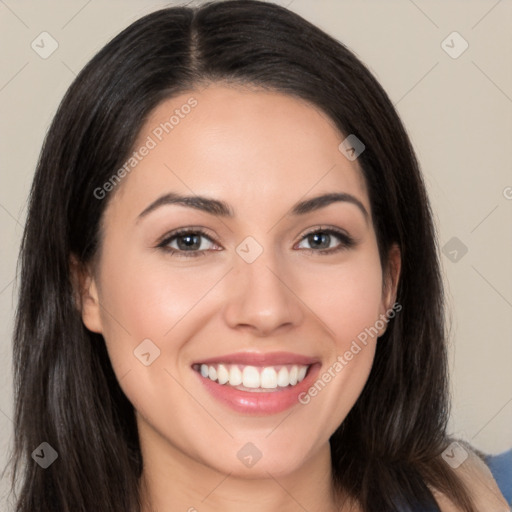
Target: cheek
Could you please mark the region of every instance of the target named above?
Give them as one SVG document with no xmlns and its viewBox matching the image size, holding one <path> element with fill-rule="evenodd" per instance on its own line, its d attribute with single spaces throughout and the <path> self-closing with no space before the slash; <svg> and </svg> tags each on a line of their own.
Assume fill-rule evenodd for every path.
<svg viewBox="0 0 512 512">
<path fill-rule="evenodd" d="M 300 286 L 300 296 L 304 301 L 324 323 L 330 330 L 331 337 L 335 339 L 341 350 L 348 340 L 356 337 L 367 328 L 373 326 L 378 318 L 382 300 L 382 274 L 378 255 L 376 251 L 362 251 L 338 265 L 317 265 L 304 268 L 299 278 Z"/>
<path fill-rule="evenodd" d="M 165 255 L 154 257 L 127 251 L 121 252 L 106 247 L 103 254 L 100 280 L 102 284 L 100 297 L 103 333 L 114 368 L 119 370 L 115 373 L 122 374 L 132 367 L 136 361 L 133 352 L 143 340 L 150 339 L 165 355 L 167 362 L 176 361 L 181 345 L 185 344 L 187 337 L 178 335 L 185 325 L 191 330 L 191 321 L 199 315 L 204 303 L 203 299 L 221 278 L 226 269 L 212 266 L 188 267 L 172 264 L 165 259 Z"/>
<path fill-rule="evenodd" d="M 188 369 L 181 364 L 182 349 L 196 330 L 200 330 L 202 323 L 194 321 L 200 313 L 203 298 L 219 278 L 215 270 L 198 272 L 191 269 L 173 267 L 162 258 L 150 258 L 125 252 L 122 259 L 115 251 L 104 251 L 101 274 L 102 290 L 101 294 L 103 334 L 112 366 L 122 389 L 137 411 L 146 418 L 154 416 L 156 412 L 169 422 L 173 421 L 172 417 L 166 417 L 163 410 L 172 411 L 171 404 L 187 404 L 191 400 L 184 388 L 175 383 L 174 378 L 181 382 Z M 144 356 L 148 352 L 150 365 L 144 365 Z"/>
<path fill-rule="evenodd" d="M 134 336 L 152 336 L 158 339 L 163 338 L 174 326 L 178 321 L 189 313 L 205 294 L 208 289 L 216 281 L 206 273 L 199 275 L 188 270 L 176 271 L 161 265 L 145 266 L 141 265 L 135 267 L 134 271 L 126 274 L 119 269 L 112 275 L 112 284 L 109 295 L 109 302 L 131 328 Z"/>
<path fill-rule="evenodd" d="M 379 319 L 379 314 L 382 298 L 382 272 L 376 246 L 373 251 L 366 251 L 338 266 L 330 266 L 310 268 L 301 285 L 301 297 L 329 329 L 330 347 L 325 346 L 326 360 L 314 384 L 301 399 L 310 417 L 317 417 L 321 425 L 332 433 L 344 419 L 357 400 L 366 382 L 372 366 L 377 340 L 376 323 Z"/>
</svg>

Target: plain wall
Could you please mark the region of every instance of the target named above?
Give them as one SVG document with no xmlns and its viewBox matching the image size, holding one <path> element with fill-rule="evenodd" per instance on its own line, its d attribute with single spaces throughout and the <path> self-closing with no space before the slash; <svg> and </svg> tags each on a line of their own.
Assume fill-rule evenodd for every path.
<svg viewBox="0 0 512 512">
<path fill-rule="evenodd" d="M 349 46 L 369 67 L 394 101 L 415 146 L 426 180 L 444 253 L 441 255 L 451 321 L 450 360 L 452 372 L 453 406 L 450 431 L 487 453 L 498 453 L 512 447 L 512 160 L 511 151 L 512 129 L 512 2 L 399 0 L 387 1 L 321 0 L 286 0 L 275 2 L 290 8 Z M 4 466 L 12 435 L 11 339 L 16 298 L 16 259 L 26 213 L 26 200 L 44 135 L 64 93 L 79 70 L 110 39 L 137 18 L 173 2 L 153 1 L 6 1 L 0 3 L 0 118 L 0 231 L 1 235 L 0 300 L 0 464 Z M 50 33 L 60 46 L 49 58 L 43 60 L 30 45 L 43 30 Z M 456 30 L 470 45 L 458 58 L 453 58 L 442 48 L 442 42 Z M 446 40 L 452 54 L 461 48 L 461 40 L 451 36 Z M 8 485 L 4 479 L 0 491 L 4 495 Z"/>
</svg>

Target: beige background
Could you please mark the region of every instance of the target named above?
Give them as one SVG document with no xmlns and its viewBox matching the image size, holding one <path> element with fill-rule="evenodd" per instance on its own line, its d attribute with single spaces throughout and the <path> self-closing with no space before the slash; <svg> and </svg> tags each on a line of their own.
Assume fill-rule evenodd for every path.
<svg viewBox="0 0 512 512">
<path fill-rule="evenodd" d="M 508 0 L 449 1 L 405 0 L 384 1 L 326 0 L 284 0 L 277 2 L 292 9 L 349 46 L 370 67 L 396 105 L 414 143 L 428 184 L 442 247 L 455 236 L 469 251 L 454 263 L 451 245 L 442 257 L 452 327 L 451 350 L 453 409 L 450 430 L 487 453 L 496 453 L 512 447 L 512 160 L 511 151 L 512 129 L 512 2 Z M 112 37 L 137 18 L 161 7 L 179 2 L 148 1 L 30 1 L 0 0 L 0 90 L 1 126 L 0 231 L 1 235 L 0 300 L 0 462 L 3 466 L 12 435 L 11 337 L 16 290 L 16 258 L 26 212 L 26 199 L 44 134 L 60 101 L 77 72 Z M 59 42 L 59 48 L 46 61 L 33 51 L 30 43 L 44 30 Z M 464 53 L 454 60 L 442 49 L 441 42 L 455 30 L 470 44 Z M 448 41 L 457 51 L 461 43 Z M 0 489 L 0 496 L 5 493 L 5 480 Z"/>
</svg>

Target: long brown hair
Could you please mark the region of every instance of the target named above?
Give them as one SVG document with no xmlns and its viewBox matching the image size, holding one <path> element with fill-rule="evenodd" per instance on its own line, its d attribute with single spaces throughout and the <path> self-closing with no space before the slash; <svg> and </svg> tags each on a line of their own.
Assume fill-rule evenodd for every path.
<svg viewBox="0 0 512 512">
<path fill-rule="evenodd" d="M 64 97 L 45 140 L 31 190 L 29 211 L 20 254 L 21 280 L 14 339 L 15 404 L 15 442 L 13 452 L 13 487 L 20 485 L 15 512 L 136 512 L 140 511 L 138 487 L 142 463 L 133 407 L 121 390 L 111 366 L 102 336 L 86 330 L 74 302 L 69 263 L 72 253 L 84 264 L 95 256 L 100 243 L 98 232 L 102 215 L 110 197 L 99 201 L 93 193 L 122 166 L 146 117 L 162 100 L 210 82 L 223 81 L 259 86 L 309 101 L 331 118 L 343 134 L 355 134 L 367 148 L 358 158 L 367 184 L 382 265 L 386 267 L 388 250 L 394 242 L 401 248 L 402 270 L 396 298 L 403 307 L 378 343 L 372 372 L 358 401 L 330 440 L 335 484 L 355 497 L 366 512 L 439 510 L 428 485 L 443 491 L 466 512 L 475 512 L 465 488 L 439 456 L 447 444 L 446 426 L 448 413 L 447 376 L 443 298 L 436 238 L 425 188 L 411 144 L 391 101 L 371 73 L 345 46 L 294 13 L 277 5 L 254 0 L 211 2 L 197 8 L 175 7 L 154 12 L 133 23 L 104 47 L 79 74 Z M 44 470 L 31 459 L 31 452 L 44 441 L 60 454 L 54 464 Z"/>
</svg>

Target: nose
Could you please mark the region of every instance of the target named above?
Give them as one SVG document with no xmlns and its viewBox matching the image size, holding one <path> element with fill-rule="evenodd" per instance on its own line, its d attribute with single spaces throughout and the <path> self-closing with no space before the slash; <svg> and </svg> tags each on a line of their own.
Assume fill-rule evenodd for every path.
<svg viewBox="0 0 512 512">
<path fill-rule="evenodd" d="M 294 288 L 293 274 L 290 267 L 286 271 L 284 265 L 278 263 L 270 250 L 265 250 L 256 261 L 249 263 L 238 257 L 235 266 L 234 271 L 229 273 L 228 291 L 228 299 L 224 309 L 224 319 L 232 329 L 249 331 L 255 336 L 264 337 L 299 326 L 303 319 L 303 312 L 302 303 Z"/>
</svg>

